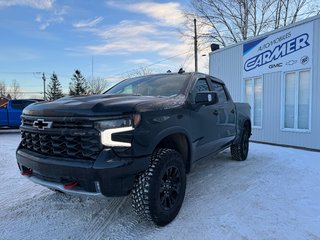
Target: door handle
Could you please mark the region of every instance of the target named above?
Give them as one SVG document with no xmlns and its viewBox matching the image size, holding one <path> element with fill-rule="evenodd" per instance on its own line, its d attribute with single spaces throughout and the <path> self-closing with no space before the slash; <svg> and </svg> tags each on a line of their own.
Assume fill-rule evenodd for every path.
<svg viewBox="0 0 320 240">
<path fill-rule="evenodd" d="M 218 115 L 218 110 L 214 110 L 213 113 L 214 115 Z"/>
<path fill-rule="evenodd" d="M 231 113 L 234 114 L 235 112 L 234 108 L 233 110 L 232 108 Z"/>
</svg>

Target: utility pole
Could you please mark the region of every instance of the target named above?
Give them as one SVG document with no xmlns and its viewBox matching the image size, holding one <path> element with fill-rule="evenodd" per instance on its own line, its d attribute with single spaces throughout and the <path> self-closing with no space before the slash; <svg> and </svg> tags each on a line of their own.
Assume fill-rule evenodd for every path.
<svg viewBox="0 0 320 240">
<path fill-rule="evenodd" d="M 44 72 L 42 76 L 43 82 L 43 92 L 44 96 L 43 97 L 45 102 L 46 100 L 46 78 Z"/>
<path fill-rule="evenodd" d="M 194 19 L 194 57 L 195 61 L 194 59 L 195 65 L 195 72 L 199 71 L 198 70 L 198 47 L 197 32 L 196 19 Z"/>
</svg>

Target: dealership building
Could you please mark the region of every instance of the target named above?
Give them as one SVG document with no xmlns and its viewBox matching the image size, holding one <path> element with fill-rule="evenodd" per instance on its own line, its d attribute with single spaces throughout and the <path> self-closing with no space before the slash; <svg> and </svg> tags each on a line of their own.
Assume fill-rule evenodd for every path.
<svg viewBox="0 0 320 240">
<path fill-rule="evenodd" d="M 210 75 L 220 78 L 225 82 L 234 100 L 240 102 L 248 102 L 251 106 L 252 132 L 252 140 L 257 141 L 320 150 L 320 16 L 316 16 L 256 37 L 246 41 L 211 52 L 209 57 Z"/>
</svg>

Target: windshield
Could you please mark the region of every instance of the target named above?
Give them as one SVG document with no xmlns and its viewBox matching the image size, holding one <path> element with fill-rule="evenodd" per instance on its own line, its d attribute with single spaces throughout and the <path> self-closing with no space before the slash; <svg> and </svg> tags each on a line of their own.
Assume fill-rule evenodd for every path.
<svg viewBox="0 0 320 240">
<path fill-rule="evenodd" d="M 123 81 L 113 87 L 104 93 L 108 94 L 129 94 L 147 96 L 174 96 L 182 92 L 184 86 L 185 86 L 188 75 L 153 75 L 149 76 L 146 76 L 129 79 Z"/>
</svg>

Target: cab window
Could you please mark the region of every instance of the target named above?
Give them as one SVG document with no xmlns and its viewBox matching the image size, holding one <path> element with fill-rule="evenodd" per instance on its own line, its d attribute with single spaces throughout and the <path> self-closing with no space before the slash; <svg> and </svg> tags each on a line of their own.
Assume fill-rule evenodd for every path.
<svg viewBox="0 0 320 240">
<path fill-rule="evenodd" d="M 196 83 L 194 89 L 194 93 L 203 92 L 210 91 L 209 87 L 207 83 L 206 79 L 199 79 Z"/>
<path fill-rule="evenodd" d="M 23 110 L 24 108 L 32 103 L 33 103 L 33 101 L 29 101 L 17 100 L 13 100 L 11 104 L 11 107 L 14 109 Z"/>
<path fill-rule="evenodd" d="M 219 103 L 223 103 L 228 101 L 228 99 L 223 86 L 222 84 L 215 82 L 212 81 L 212 85 L 213 91 L 215 91 L 217 93 L 219 101 Z"/>
</svg>

